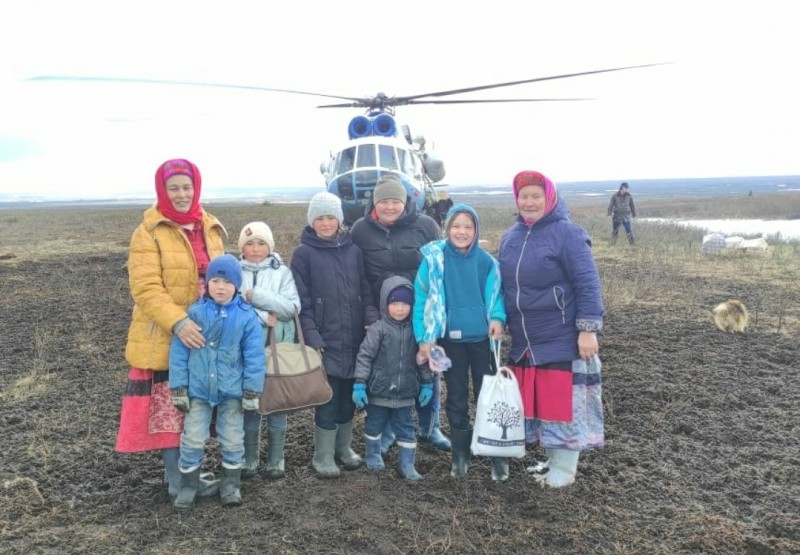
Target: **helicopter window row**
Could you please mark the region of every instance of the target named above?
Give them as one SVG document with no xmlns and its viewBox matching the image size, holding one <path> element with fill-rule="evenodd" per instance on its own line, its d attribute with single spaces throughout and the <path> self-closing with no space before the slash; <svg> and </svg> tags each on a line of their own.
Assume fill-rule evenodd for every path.
<svg viewBox="0 0 800 555">
<path fill-rule="evenodd" d="M 407 150 L 389 145 L 362 144 L 344 149 L 339 154 L 336 161 L 336 174 L 340 175 L 351 171 L 357 168 L 378 168 L 394 171 L 399 171 L 416 179 L 421 179 L 421 165 L 417 157 Z"/>
</svg>

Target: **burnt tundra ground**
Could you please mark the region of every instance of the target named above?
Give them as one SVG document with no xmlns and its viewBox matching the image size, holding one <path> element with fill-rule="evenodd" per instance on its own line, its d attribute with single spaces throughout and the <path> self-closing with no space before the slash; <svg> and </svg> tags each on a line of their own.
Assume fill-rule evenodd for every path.
<svg viewBox="0 0 800 555">
<path fill-rule="evenodd" d="M 290 415 L 285 479 L 271 482 L 262 476 L 243 483 L 244 505 L 224 511 L 216 501 L 203 501 L 189 515 L 175 515 L 164 492 L 160 457 L 154 453 L 124 455 L 113 452 L 120 402 L 128 369 L 123 354 L 131 306 L 125 269 L 127 240 L 142 210 L 119 210 L 113 215 L 92 211 L 67 214 L 0 212 L 10 242 L 0 245 L 0 422 L 3 432 L 0 471 L 0 552 L 25 554 L 118 553 L 353 553 L 517 553 L 800 553 L 800 349 L 797 344 L 800 295 L 791 268 L 762 259 L 709 261 L 682 254 L 683 239 L 675 239 L 675 252 L 663 252 L 654 246 L 664 233 L 643 234 L 637 250 L 610 247 L 598 239 L 596 249 L 608 310 L 600 347 L 604 365 L 605 449 L 582 455 L 575 485 L 561 490 L 542 490 L 524 470 L 539 450 L 512 464 L 512 478 L 502 486 L 491 482 L 488 460 L 474 458 L 467 478 L 456 481 L 449 477 L 449 456 L 421 447 L 416 466 L 425 479 L 409 484 L 395 474 L 396 452 L 387 456 L 387 472 L 351 471 L 338 480 L 319 480 L 311 469 L 313 423 L 310 411 Z M 274 208 L 214 210 L 229 227 L 231 251 L 242 223 L 262 217 L 276 229 L 279 250 L 288 258 L 303 219 L 302 211 L 288 215 L 285 224 Z M 754 314 L 745 334 L 727 335 L 714 328 L 709 311 L 719 300 L 742 298 Z M 512 216 L 505 211 L 482 228 L 492 247 Z M 35 226 L 53 226 L 50 244 L 40 238 L 31 252 Z M 363 452 L 363 412 L 356 415 L 356 449 Z M 210 448 L 207 466 L 216 471 L 219 460 Z M 67 241 L 69 234 L 83 235 L 83 240 Z"/>
</svg>

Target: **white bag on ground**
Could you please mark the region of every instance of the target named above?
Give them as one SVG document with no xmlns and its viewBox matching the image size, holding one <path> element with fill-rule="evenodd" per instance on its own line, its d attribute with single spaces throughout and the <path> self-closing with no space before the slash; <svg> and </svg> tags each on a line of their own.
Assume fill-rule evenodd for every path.
<svg viewBox="0 0 800 555">
<path fill-rule="evenodd" d="M 517 380 L 513 372 L 505 367 L 498 367 L 497 374 L 484 377 L 477 404 L 471 447 L 472 454 L 480 456 L 523 458 L 526 452 L 523 404 Z"/>
</svg>

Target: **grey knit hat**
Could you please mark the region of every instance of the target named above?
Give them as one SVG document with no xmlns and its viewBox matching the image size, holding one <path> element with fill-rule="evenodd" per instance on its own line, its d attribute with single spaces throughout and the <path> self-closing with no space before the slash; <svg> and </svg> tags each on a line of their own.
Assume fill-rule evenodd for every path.
<svg viewBox="0 0 800 555">
<path fill-rule="evenodd" d="M 405 205 L 407 201 L 407 192 L 405 188 L 398 178 L 392 175 L 385 175 L 378 180 L 374 189 L 373 196 L 373 205 L 387 199 L 397 199 Z"/>
<path fill-rule="evenodd" d="M 336 218 L 341 226 L 344 220 L 341 204 L 341 200 L 334 194 L 327 192 L 321 192 L 316 194 L 311 198 L 308 209 L 307 217 L 308 225 L 313 227 L 313 223 L 316 218 L 323 216 L 332 216 Z"/>
</svg>

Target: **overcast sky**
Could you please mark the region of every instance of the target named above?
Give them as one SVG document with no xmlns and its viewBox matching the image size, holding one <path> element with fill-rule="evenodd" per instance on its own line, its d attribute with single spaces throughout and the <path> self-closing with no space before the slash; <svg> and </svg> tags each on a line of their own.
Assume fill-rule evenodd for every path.
<svg viewBox="0 0 800 555">
<path fill-rule="evenodd" d="M 558 181 L 800 174 L 800 39 L 794 1 L 636 0 L 491 2 L 470 7 L 455 2 L 411 1 L 264 2 L 21 0 L 0 3 L 0 192 L 21 191 L 30 194 L 106 197 L 152 191 L 154 170 L 165 158 L 188 157 L 200 167 L 206 188 L 324 185 L 318 166 L 346 137 L 347 123 L 360 109 L 320 110 L 315 107 L 327 99 L 274 93 L 130 84 L 28 81 L 40 75 L 168 79 L 275 87 L 346 96 L 406 95 L 605 68 L 662 62 L 670 65 L 525 85 L 474 94 L 470 97 L 583 97 L 597 99 L 585 102 L 399 107 L 397 119 L 425 138 L 444 161 L 449 184 L 506 183 L 521 169 L 539 169 Z"/>
</svg>

